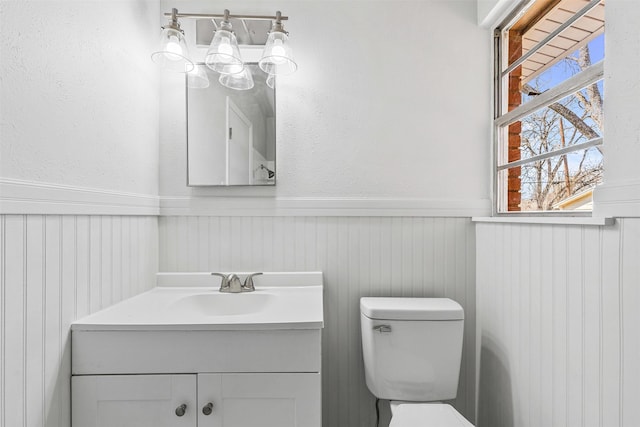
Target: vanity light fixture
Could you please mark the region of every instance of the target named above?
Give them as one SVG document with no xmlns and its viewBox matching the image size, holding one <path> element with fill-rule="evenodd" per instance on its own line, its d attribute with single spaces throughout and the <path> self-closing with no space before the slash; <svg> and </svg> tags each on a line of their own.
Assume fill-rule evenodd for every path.
<svg viewBox="0 0 640 427">
<path fill-rule="evenodd" d="M 259 67 L 265 72 L 272 75 L 286 75 L 291 74 L 296 71 L 297 65 L 293 58 L 292 50 L 288 38 L 289 33 L 284 30 L 281 18 L 281 14 L 278 10 L 276 13 L 276 19 L 269 34 L 261 59 L 259 61 Z"/>
<path fill-rule="evenodd" d="M 180 27 L 177 17 L 178 11 L 174 7 L 170 15 L 170 20 L 169 24 L 162 28 L 161 38 L 159 50 L 153 53 L 151 57 L 153 61 L 163 68 L 176 72 L 186 73 L 192 71 L 195 66 L 189 55 L 188 50 L 183 31 Z"/>
<path fill-rule="evenodd" d="M 283 22 L 289 18 L 277 11 L 275 16 L 243 15 L 230 15 L 229 10 L 225 10 L 223 14 L 201 14 L 179 13 L 174 7 L 171 13 L 165 13 L 170 19 L 169 24 L 162 30 L 162 44 L 160 50 L 152 54 L 152 59 L 162 67 L 175 71 L 187 73 L 187 84 L 191 87 L 199 87 L 203 88 L 208 86 L 208 77 L 194 63 L 189 56 L 183 30 L 180 29 L 178 18 L 201 19 L 212 19 L 216 27 L 213 38 L 204 58 L 205 65 L 220 74 L 219 82 L 226 87 L 239 90 L 247 90 L 255 86 L 250 72 L 244 65 L 236 36 L 233 31 L 230 19 L 239 19 L 246 30 L 246 21 L 271 21 L 272 25 L 261 58 L 258 62 L 260 69 L 268 74 L 267 85 L 272 89 L 275 85 L 275 76 L 291 74 L 296 71 L 297 65 L 293 58 L 291 46 L 289 42 L 288 32 L 284 30 Z M 218 27 L 215 19 L 223 20 Z"/>
<path fill-rule="evenodd" d="M 273 74 L 269 74 L 266 79 L 266 83 L 269 88 L 274 89 L 275 87 L 276 76 Z"/>
<path fill-rule="evenodd" d="M 226 87 L 236 90 L 248 90 L 254 87 L 254 81 L 250 70 L 245 66 L 240 73 L 230 74 L 221 74 L 219 78 L 219 83 Z"/>
<path fill-rule="evenodd" d="M 210 82 L 204 67 L 196 66 L 193 70 L 187 73 L 187 86 L 190 88 L 200 88 L 200 89 L 209 87 Z"/>
<path fill-rule="evenodd" d="M 212 70 L 224 75 L 235 74 L 242 72 L 244 68 L 244 64 L 241 58 L 238 43 L 235 35 L 232 30 L 232 26 L 229 20 L 229 10 L 224 10 L 224 19 L 221 24 L 220 28 L 215 31 L 213 38 L 204 60 L 205 64 Z"/>
</svg>

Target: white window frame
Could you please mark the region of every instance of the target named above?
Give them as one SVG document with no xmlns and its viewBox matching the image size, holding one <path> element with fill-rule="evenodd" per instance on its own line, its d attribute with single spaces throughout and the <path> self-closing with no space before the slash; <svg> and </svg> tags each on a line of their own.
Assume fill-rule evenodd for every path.
<svg viewBox="0 0 640 427">
<path fill-rule="evenodd" d="M 548 90 L 508 112 L 502 114 L 505 91 L 504 77 L 510 73 L 569 26 L 603 1 L 601 0 L 592 0 L 568 20 L 551 33 L 525 54 L 502 71 L 503 61 L 502 52 L 508 51 L 507 41 L 503 39 L 503 30 L 513 24 L 521 14 L 534 0 L 522 1 L 509 16 L 494 29 L 494 62 L 493 66 L 494 86 L 493 155 L 493 169 L 492 174 L 494 199 L 492 204 L 493 216 L 592 216 L 592 212 L 566 211 L 506 211 L 507 183 L 500 180 L 500 171 L 596 146 L 601 146 L 604 142 L 603 137 L 596 138 L 568 147 L 525 159 L 509 162 L 505 158 L 503 147 L 505 143 L 503 139 L 509 125 L 540 109 L 548 106 L 604 78 L 604 59 L 567 79 L 558 85 Z"/>
</svg>

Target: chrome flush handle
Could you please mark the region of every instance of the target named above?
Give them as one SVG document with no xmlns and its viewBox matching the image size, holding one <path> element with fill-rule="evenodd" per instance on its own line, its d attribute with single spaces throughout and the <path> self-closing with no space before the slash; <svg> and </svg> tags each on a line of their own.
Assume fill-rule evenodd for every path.
<svg viewBox="0 0 640 427">
<path fill-rule="evenodd" d="M 392 329 L 390 325 L 378 325 L 373 327 L 373 330 L 378 332 L 381 333 L 391 333 Z"/>
</svg>

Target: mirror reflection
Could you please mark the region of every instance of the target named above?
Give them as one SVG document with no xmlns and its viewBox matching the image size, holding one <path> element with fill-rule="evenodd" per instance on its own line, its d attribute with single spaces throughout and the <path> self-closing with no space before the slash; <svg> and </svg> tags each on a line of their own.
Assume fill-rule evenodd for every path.
<svg viewBox="0 0 640 427">
<path fill-rule="evenodd" d="M 195 69 L 187 75 L 187 186 L 275 185 L 275 90 L 266 81 L 269 76 L 260 70 L 256 64 L 244 64 L 253 79 L 253 87 L 247 90 L 233 89 L 248 86 L 242 82 L 231 80 L 211 70 L 203 64 L 196 64 Z"/>
</svg>

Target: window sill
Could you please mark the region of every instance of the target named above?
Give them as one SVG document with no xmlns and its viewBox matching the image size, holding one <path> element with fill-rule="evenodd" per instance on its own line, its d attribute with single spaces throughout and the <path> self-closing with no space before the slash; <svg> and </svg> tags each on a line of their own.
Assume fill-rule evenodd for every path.
<svg viewBox="0 0 640 427">
<path fill-rule="evenodd" d="M 568 225 L 608 226 L 614 225 L 616 219 L 612 217 L 572 217 L 550 216 L 496 216 L 494 217 L 472 217 L 472 222 L 487 223 L 511 223 L 534 224 Z"/>
</svg>

